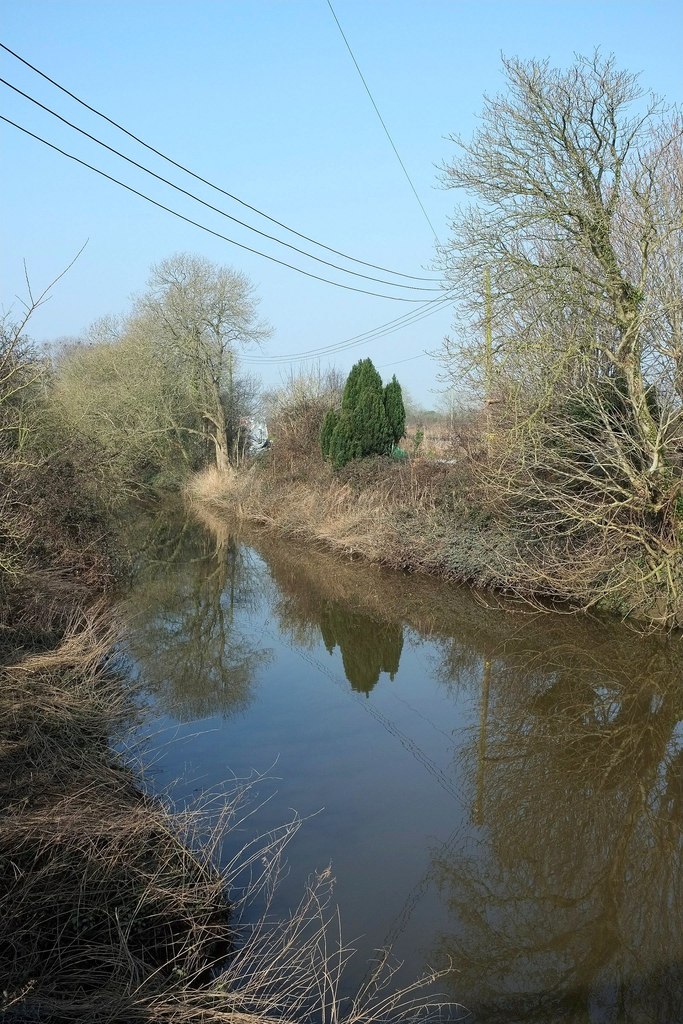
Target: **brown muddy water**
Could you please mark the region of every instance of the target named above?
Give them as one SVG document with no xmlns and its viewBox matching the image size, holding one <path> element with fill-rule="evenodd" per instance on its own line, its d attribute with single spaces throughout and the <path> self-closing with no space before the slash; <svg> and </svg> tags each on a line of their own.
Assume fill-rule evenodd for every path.
<svg viewBox="0 0 683 1024">
<path fill-rule="evenodd" d="M 293 809 L 306 820 L 288 850 L 289 868 L 276 893 L 271 913 L 282 916 L 297 904 L 308 875 L 332 863 L 344 937 L 358 950 L 346 982 L 351 987 L 363 979 L 374 949 L 390 945 L 404 966 L 397 980 L 410 981 L 427 964 L 453 963 L 445 987 L 466 1020 L 513 1024 L 674 1024 L 683 1020 L 683 639 L 643 639 L 620 624 L 533 613 L 433 581 L 390 572 L 286 543 L 264 533 L 236 534 L 224 523 L 177 515 L 140 520 L 130 541 L 136 552 L 137 583 L 124 605 L 132 623 L 127 646 L 128 667 L 149 696 L 152 717 L 148 755 L 151 784 L 182 804 L 202 790 L 218 790 L 258 772 L 259 808 L 230 839 L 236 846 L 289 820 Z"/>
</svg>

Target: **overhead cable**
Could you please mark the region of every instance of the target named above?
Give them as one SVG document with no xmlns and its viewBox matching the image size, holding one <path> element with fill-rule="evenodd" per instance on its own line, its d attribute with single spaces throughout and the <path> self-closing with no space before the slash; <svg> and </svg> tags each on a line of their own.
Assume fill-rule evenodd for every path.
<svg viewBox="0 0 683 1024">
<path fill-rule="evenodd" d="M 388 363 L 381 364 L 376 368 L 379 369 L 384 368 L 419 359 L 423 358 L 429 355 L 426 351 L 422 351 L 416 355 L 397 360 L 394 360 Z"/>
<path fill-rule="evenodd" d="M 331 2 L 327 0 L 327 3 L 348 51 L 379 120 L 405 176 L 437 243 L 439 242 L 438 236 L 434 227 L 420 198 L 384 120 L 381 114 L 349 43 L 335 12 Z"/>
<path fill-rule="evenodd" d="M 254 227 L 209 203 L 111 146 L 67 119 L 0 76 L 0 83 L 12 90 L 75 131 L 142 171 L 210 210 L 265 238 L 311 259 L 344 273 L 388 286 L 413 291 L 427 292 L 440 291 L 438 287 L 426 287 L 385 280 L 343 267 L 329 261 L 313 255 L 298 247 L 279 239 L 275 236 Z"/>
<path fill-rule="evenodd" d="M 184 215 L 125 183 L 41 137 L 1 114 L 0 119 L 28 136 L 40 142 L 56 152 L 145 200 L 154 206 L 191 225 L 211 235 L 276 264 L 287 268 L 307 277 L 342 289 L 385 299 L 407 303 L 419 303 L 424 300 L 394 295 L 388 295 L 356 287 L 329 279 L 313 273 L 239 242 Z"/>
<path fill-rule="evenodd" d="M 385 324 L 353 337 L 326 347 L 278 356 L 256 356 L 244 355 L 240 357 L 243 362 L 263 364 L 273 364 L 289 362 L 300 362 L 308 360 L 325 358 L 387 336 L 403 329 L 430 316 L 449 305 L 453 297 L 449 294 L 440 300 L 433 300 L 421 307 Z"/>
<path fill-rule="evenodd" d="M 282 355 L 247 356 L 250 361 L 259 362 L 279 361 L 331 355 L 361 343 L 367 342 L 404 328 L 417 321 L 421 320 L 449 304 L 452 300 L 450 293 L 440 299 L 430 301 L 390 321 L 362 333 L 329 345 Z"/>
<path fill-rule="evenodd" d="M 422 277 L 403 273 L 366 261 L 351 256 L 341 251 L 326 245 L 294 229 L 204 177 L 164 153 L 127 129 L 119 123 L 88 103 L 0 41 L 0 48 L 89 111 L 105 121 L 149 151 L 193 178 L 290 233 L 318 247 L 352 262 L 396 276 L 418 281 L 433 281 L 434 277 Z"/>
</svg>

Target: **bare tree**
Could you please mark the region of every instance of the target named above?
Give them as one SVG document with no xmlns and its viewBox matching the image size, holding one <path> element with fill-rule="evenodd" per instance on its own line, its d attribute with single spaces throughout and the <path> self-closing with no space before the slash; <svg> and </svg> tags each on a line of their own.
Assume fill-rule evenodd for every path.
<svg viewBox="0 0 683 1024">
<path fill-rule="evenodd" d="M 167 478 L 177 476 L 178 466 L 194 469 L 206 461 L 207 445 L 219 468 L 225 469 L 238 439 L 240 418 L 251 414 L 258 383 L 239 369 L 237 349 L 239 345 L 260 341 L 269 332 L 255 317 L 256 301 L 245 275 L 190 255 L 176 255 L 152 269 L 149 291 L 137 301 L 130 316 L 120 319 L 106 317 L 93 324 L 79 343 L 64 346 L 55 359 L 55 398 L 70 427 L 97 443 L 103 462 L 102 471 L 122 483 L 138 483 L 161 474 Z"/>
<path fill-rule="evenodd" d="M 236 393 L 236 360 L 238 347 L 260 343 L 270 335 L 270 328 L 256 317 L 257 302 L 253 287 L 245 275 L 230 268 L 217 266 L 202 258 L 185 254 L 177 254 L 152 267 L 148 291 L 138 302 L 135 316 L 137 332 L 153 333 L 165 349 L 165 353 L 189 391 L 214 446 L 217 467 L 222 470 L 228 468 L 230 453 L 229 426 Z"/>
<path fill-rule="evenodd" d="M 443 257 L 446 270 L 468 297 L 462 304 L 458 338 L 447 339 L 443 355 L 451 378 L 468 371 L 492 415 L 487 476 L 498 515 L 505 518 L 515 539 L 515 555 L 502 574 L 518 589 L 574 598 L 584 604 L 605 600 L 668 625 L 680 614 L 683 574 L 681 555 L 681 469 L 683 453 L 682 355 L 683 128 L 658 99 L 643 92 L 635 75 L 617 69 L 613 58 L 595 54 L 560 72 L 546 62 L 505 60 L 508 93 L 485 101 L 482 123 L 469 144 L 454 138 L 462 156 L 444 169 L 445 186 L 465 189 L 478 203 L 459 214 Z"/>
</svg>

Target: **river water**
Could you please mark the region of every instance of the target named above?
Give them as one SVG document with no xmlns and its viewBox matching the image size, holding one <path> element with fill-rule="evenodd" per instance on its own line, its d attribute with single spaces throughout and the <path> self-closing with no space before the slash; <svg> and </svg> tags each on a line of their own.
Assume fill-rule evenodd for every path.
<svg viewBox="0 0 683 1024">
<path fill-rule="evenodd" d="M 589 1024 L 672 1024 L 683 1021 L 683 640 L 645 639 L 618 624 L 534 612 L 435 581 L 381 570 L 257 533 L 239 534 L 219 520 L 198 521 L 178 511 L 174 516 L 141 517 L 129 539 L 136 563 L 136 585 L 124 605 L 131 624 L 127 650 L 130 673 L 140 681 L 151 706 L 148 778 L 180 804 L 204 790 L 217 792 L 257 773 L 254 813 L 229 837 L 225 857 L 258 833 L 275 829 L 296 813 L 305 820 L 287 848 L 289 866 L 274 896 L 272 914 L 284 915 L 298 902 L 307 877 L 331 863 L 344 938 L 357 949 L 345 984 L 362 981 L 373 950 L 390 945 L 404 965 L 396 980 L 411 981 L 427 964 L 453 963 L 443 987 L 469 1021 Z"/>
</svg>

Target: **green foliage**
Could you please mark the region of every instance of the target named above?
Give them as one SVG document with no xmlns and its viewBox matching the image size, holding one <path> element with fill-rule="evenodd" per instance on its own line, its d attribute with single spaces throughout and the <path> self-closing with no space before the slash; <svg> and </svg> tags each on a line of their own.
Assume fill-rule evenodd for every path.
<svg viewBox="0 0 683 1024">
<path fill-rule="evenodd" d="M 345 386 L 342 399 L 342 410 L 352 413 L 358 404 L 362 392 L 367 390 L 377 393 L 381 398 L 383 394 L 383 387 L 381 377 L 369 357 L 355 364 L 350 373 Z"/>
<path fill-rule="evenodd" d="M 356 363 L 350 372 L 343 391 L 340 415 L 332 411 L 327 414 L 321 433 L 321 448 L 324 456 L 337 468 L 344 466 L 352 459 L 375 455 L 389 455 L 396 441 L 403 436 L 405 428 L 405 413 L 400 386 L 395 376 L 385 390 L 381 377 L 369 357 Z"/>
<path fill-rule="evenodd" d="M 351 415 L 351 422 L 359 457 L 390 454 L 393 442 L 392 429 L 386 414 L 382 397 L 376 390 L 365 389 L 360 393 L 357 404 Z"/>
<path fill-rule="evenodd" d="M 354 432 L 351 417 L 346 413 L 342 412 L 334 429 L 331 440 L 329 457 L 335 469 L 340 469 L 353 459 L 360 456 L 360 451 L 357 439 Z"/>
<path fill-rule="evenodd" d="M 333 409 L 329 409 L 324 419 L 320 434 L 320 442 L 323 458 L 327 460 L 331 458 L 331 450 L 332 438 L 339 419 L 337 412 Z"/>
<path fill-rule="evenodd" d="M 393 443 L 398 444 L 405 434 L 406 414 L 403 399 L 401 386 L 394 375 L 391 380 L 386 386 L 384 390 L 384 405 L 388 421 L 392 431 Z"/>
</svg>

